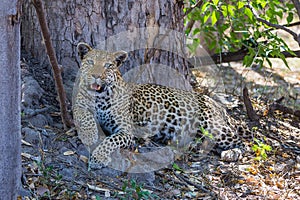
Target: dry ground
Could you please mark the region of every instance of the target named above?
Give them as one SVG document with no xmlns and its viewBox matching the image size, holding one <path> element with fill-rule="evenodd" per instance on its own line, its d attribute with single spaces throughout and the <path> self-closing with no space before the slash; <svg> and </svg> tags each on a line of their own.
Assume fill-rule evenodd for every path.
<svg viewBox="0 0 300 200">
<path fill-rule="evenodd" d="M 23 173 L 22 180 L 23 188 L 20 192 L 20 199 L 136 199 L 140 198 L 147 199 L 272 199 L 300 199 L 300 119 L 293 115 L 280 112 L 281 111 L 270 112 L 270 105 L 282 97 L 285 98 L 279 103 L 295 110 L 300 109 L 300 59 L 288 59 L 290 69 L 286 68 L 280 61 L 273 59 L 273 68 L 260 68 L 244 69 L 239 62 L 222 66 L 225 86 L 225 92 L 229 94 L 228 110 L 233 117 L 246 122 L 251 127 L 257 127 L 260 133 L 272 140 L 272 151 L 267 152 L 267 158 L 258 161 L 266 147 L 262 144 L 254 151 L 247 153 L 240 162 L 228 163 L 220 161 L 219 156 L 212 152 L 204 156 L 200 156 L 191 150 L 186 154 L 179 157 L 174 164 L 158 171 L 140 174 L 130 174 L 106 168 L 99 170 L 88 171 L 87 162 L 88 152 L 77 137 L 75 131 L 63 131 L 59 118 L 57 104 L 51 81 L 51 77 L 40 70 L 34 70 L 35 64 L 29 69 L 23 65 L 23 72 L 33 75 L 45 92 L 43 96 L 34 98 L 41 98 L 40 102 L 35 102 L 41 109 L 46 108 L 33 116 L 40 116 L 33 120 L 23 117 L 22 140 L 22 159 Z M 248 87 L 254 108 L 260 116 L 259 123 L 249 122 L 241 98 L 241 90 L 244 86 Z M 47 120 L 50 116 L 53 121 L 47 125 L 36 121 L 38 120 Z"/>
</svg>

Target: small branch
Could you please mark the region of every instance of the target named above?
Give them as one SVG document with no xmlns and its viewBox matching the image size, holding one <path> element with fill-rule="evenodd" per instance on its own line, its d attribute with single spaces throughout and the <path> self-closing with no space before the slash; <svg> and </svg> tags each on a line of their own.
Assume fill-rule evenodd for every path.
<svg viewBox="0 0 300 200">
<path fill-rule="evenodd" d="M 212 64 L 211 60 L 213 60 L 215 64 L 226 63 L 228 62 L 239 61 L 243 60 L 246 55 L 248 54 L 248 50 L 246 49 L 242 49 L 235 52 L 225 52 L 216 54 L 209 56 L 205 56 L 199 57 L 199 60 L 202 62 L 198 64 L 205 65 Z M 286 57 L 284 58 L 292 57 L 292 58 L 296 57 L 300 58 L 300 50 L 296 51 L 294 51 L 292 52 L 296 54 L 294 55 L 289 52 L 287 51 L 280 52 Z M 274 57 L 270 56 L 270 58 L 276 58 L 278 57 Z"/>
<path fill-rule="evenodd" d="M 300 21 L 298 21 L 293 23 L 287 24 L 282 25 L 286 27 L 291 27 L 300 25 Z"/>
<path fill-rule="evenodd" d="M 245 6 L 248 7 L 252 12 L 254 16 L 257 20 L 258 21 L 263 23 L 271 27 L 273 27 L 277 29 L 281 29 L 287 32 L 292 35 L 294 39 L 299 45 L 300 47 L 300 34 L 298 35 L 296 35 L 298 34 L 289 29 L 284 26 L 276 24 L 274 24 L 264 19 L 260 18 L 256 12 L 255 12 L 253 7 L 249 4 Z"/>
<path fill-rule="evenodd" d="M 279 104 L 286 98 L 283 96 L 282 97 L 276 100 L 275 102 Z"/>
<path fill-rule="evenodd" d="M 52 45 L 50 33 L 47 24 L 43 4 L 41 0 L 33 0 L 33 4 L 35 8 L 39 22 L 41 29 L 43 38 L 45 43 L 46 49 L 52 68 L 56 87 L 59 99 L 61 114 L 62 121 L 65 127 L 65 128 L 73 126 L 72 125 L 72 121 L 70 116 L 67 110 L 66 99 L 66 94 L 64 88 L 60 69 L 58 65 L 57 59 Z"/>
<path fill-rule="evenodd" d="M 251 121 L 258 121 L 259 119 L 259 117 L 255 112 L 251 103 L 251 101 L 249 97 L 248 89 L 245 87 L 244 86 L 243 93 L 243 99 L 247 112 L 247 114 Z"/>
<path fill-rule="evenodd" d="M 202 3 L 203 5 L 203 0 L 199 0 L 195 5 L 190 7 L 185 13 L 183 17 L 185 17 L 191 12 L 193 12 L 191 11 L 197 7 L 201 7 Z"/>
<path fill-rule="evenodd" d="M 191 19 L 190 22 L 189 20 L 185 28 L 185 32 L 187 30 L 189 30 L 190 33 L 195 23 L 195 20 Z"/>
</svg>

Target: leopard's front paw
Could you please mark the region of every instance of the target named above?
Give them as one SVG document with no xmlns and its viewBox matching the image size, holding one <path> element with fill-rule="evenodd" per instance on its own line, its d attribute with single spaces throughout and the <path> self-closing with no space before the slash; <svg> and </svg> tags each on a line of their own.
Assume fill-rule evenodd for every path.
<svg viewBox="0 0 300 200">
<path fill-rule="evenodd" d="M 111 162 L 111 158 L 110 155 L 108 155 L 103 152 L 97 152 L 97 153 L 94 151 L 91 156 L 89 163 L 89 168 L 92 169 L 100 169 L 104 167 L 107 167 L 110 162 Z"/>
</svg>

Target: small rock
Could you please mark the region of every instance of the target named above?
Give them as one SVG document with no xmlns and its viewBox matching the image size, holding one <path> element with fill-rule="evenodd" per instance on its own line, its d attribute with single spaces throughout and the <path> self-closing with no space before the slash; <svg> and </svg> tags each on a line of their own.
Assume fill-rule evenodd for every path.
<svg viewBox="0 0 300 200">
<path fill-rule="evenodd" d="M 170 192 L 175 196 L 180 195 L 181 191 L 179 189 L 175 189 Z"/>
<path fill-rule="evenodd" d="M 28 119 L 28 122 L 32 124 L 35 127 L 42 128 L 49 124 L 48 118 L 44 115 L 40 114 L 37 115 L 32 117 Z"/>
<path fill-rule="evenodd" d="M 70 181 L 74 180 L 75 176 L 74 178 L 74 174 L 76 174 L 73 169 L 74 168 L 64 168 L 60 171 L 60 175 L 62 175 L 62 179 L 67 180 L 65 181 Z"/>
<path fill-rule="evenodd" d="M 89 153 L 86 147 L 82 144 L 78 145 L 78 146 L 76 150 L 79 155 L 83 155 L 84 156 L 89 157 Z"/>
<path fill-rule="evenodd" d="M 39 101 L 44 92 L 44 91 L 40 86 L 36 80 L 31 76 L 27 76 L 23 78 L 22 83 L 23 81 L 22 88 L 22 92 L 21 90 L 22 95 L 22 99 L 21 101 L 22 103 L 25 107 L 34 108 L 34 107 L 39 105 Z"/>
<path fill-rule="evenodd" d="M 130 179 L 135 179 L 137 182 L 142 183 L 146 183 L 152 185 L 153 185 L 153 183 L 155 180 L 155 176 L 154 172 L 150 172 L 146 173 L 136 173 L 128 174 L 128 177 L 132 178 Z"/>
<path fill-rule="evenodd" d="M 28 142 L 33 145 L 36 146 L 38 145 L 40 141 L 39 138 L 39 132 L 34 130 L 35 129 L 27 128 L 29 127 L 24 127 L 23 129 L 22 127 L 22 132 L 24 136 L 23 140 L 24 139 L 27 143 Z"/>
<path fill-rule="evenodd" d="M 297 163 L 300 163 L 300 157 L 299 154 L 296 158 Z"/>
</svg>

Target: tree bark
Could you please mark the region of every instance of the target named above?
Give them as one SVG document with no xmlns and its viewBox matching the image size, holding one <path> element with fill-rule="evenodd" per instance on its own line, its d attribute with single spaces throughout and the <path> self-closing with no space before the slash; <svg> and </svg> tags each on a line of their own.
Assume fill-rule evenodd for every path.
<svg viewBox="0 0 300 200">
<path fill-rule="evenodd" d="M 68 86 L 72 86 L 74 81 L 73 76 L 75 70 L 79 65 L 79 58 L 77 57 L 76 46 L 81 40 L 95 47 L 102 49 L 106 49 L 105 42 L 110 36 L 127 31 L 132 31 L 136 28 L 153 27 L 161 27 L 178 31 L 183 33 L 183 5 L 181 1 L 156 0 L 152 1 L 142 0 L 133 1 L 129 0 L 121 1 L 77 1 L 69 0 L 65 1 L 57 0 L 45 1 L 45 8 L 47 15 L 48 24 L 53 44 L 59 64 L 63 66 L 63 72 L 64 83 Z M 123 46 L 126 46 L 127 50 L 132 50 L 129 60 L 122 69 L 123 72 L 127 71 L 133 67 L 143 64 L 150 64 L 158 62 L 172 67 L 182 74 L 188 79 L 190 74 L 186 61 L 179 56 L 162 50 L 143 49 L 139 50 L 134 49 L 138 39 L 134 40 L 127 40 L 115 41 Z M 24 15 L 22 21 L 21 34 L 22 32 L 22 50 L 37 59 L 41 62 L 48 65 L 48 62 L 45 51 L 41 45 L 42 41 L 35 13 L 31 4 L 26 2 L 23 7 Z M 175 43 L 175 39 L 169 43 Z"/>
<path fill-rule="evenodd" d="M 0 78 L 0 132 L 0 150 L 1 154 L 0 165 L 0 189 L 1 199 L 13 200 L 17 198 L 18 190 L 20 186 L 21 174 L 21 124 L 20 101 L 20 82 L 20 27 L 18 19 L 19 15 L 19 2 L 16 0 L 2 0 L 0 3 L 0 44 L 1 42 L 0 59 L 1 63 L 0 68 L 1 73 Z"/>
</svg>

